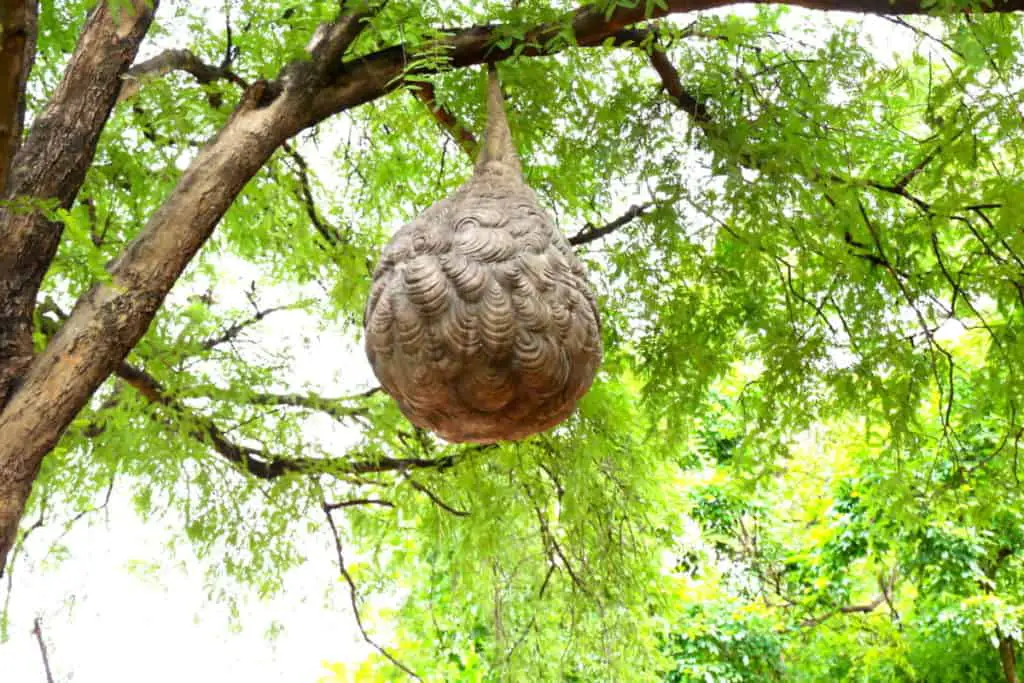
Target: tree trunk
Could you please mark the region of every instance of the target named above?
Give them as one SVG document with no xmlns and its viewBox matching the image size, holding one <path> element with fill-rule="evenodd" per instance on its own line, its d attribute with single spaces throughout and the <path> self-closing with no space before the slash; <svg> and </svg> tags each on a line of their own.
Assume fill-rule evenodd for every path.
<svg viewBox="0 0 1024 683">
<path fill-rule="evenodd" d="M 999 639 L 999 652 L 1005 679 L 1007 683 L 1018 683 L 1018 676 L 1017 674 L 1014 641 L 1010 638 L 1004 636 Z"/>
<path fill-rule="evenodd" d="M 16 387 L 22 386 L 25 373 L 33 360 L 33 311 L 40 284 L 58 246 L 63 225 L 46 219 L 42 206 L 70 208 L 92 162 L 98 140 L 120 91 L 122 74 L 129 68 L 153 19 L 156 3 L 136 0 L 133 7 L 120 3 L 113 9 L 106 3 L 97 4 L 90 13 L 63 77 L 52 98 L 36 118 L 24 143 L 16 148 L 3 198 L 17 206 L 0 209 L 0 404 L 0 425 L 18 419 L 18 411 L 7 410 L 19 403 Z M 0 428 L 0 570 L 5 566 L 7 553 L 15 538 L 18 523 L 42 458 L 17 430 Z M 34 437 L 48 439 L 51 430 L 37 424 L 32 428 Z M 9 124 L 17 126 L 21 117 L 16 108 L 7 112 Z M 60 402 L 60 397 L 47 390 L 35 400 L 45 397 Z M 53 426 L 59 434 L 70 421 Z M 23 57 L 19 62 L 19 70 L 32 61 Z M 53 438 L 47 450 L 57 441 Z"/>
<path fill-rule="evenodd" d="M 20 133 L 24 107 L 24 84 L 31 65 L 34 52 L 35 20 L 37 8 L 35 0 L 23 0 L 18 2 L 6 2 L 0 5 L 0 27 L 2 31 L 0 38 L 0 193 L 6 185 L 9 166 Z"/>
<path fill-rule="evenodd" d="M 63 225 L 45 219 L 41 204 L 68 209 L 75 199 L 93 159 L 98 140 L 120 91 L 122 74 L 128 69 L 152 20 L 154 8 L 142 0 L 135 0 L 136 12 L 122 3 L 113 11 L 105 2 L 92 9 L 58 88 L 35 121 L 29 135 L 12 160 L 4 198 L 22 206 L 0 210 L 0 338 L 0 409 L 32 358 L 32 314 L 38 288 L 58 246 Z M 17 105 L 11 113 L 12 126 L 20 119 Z M 23 58 L 19 64 L 31 63 Z"/>
</svg>

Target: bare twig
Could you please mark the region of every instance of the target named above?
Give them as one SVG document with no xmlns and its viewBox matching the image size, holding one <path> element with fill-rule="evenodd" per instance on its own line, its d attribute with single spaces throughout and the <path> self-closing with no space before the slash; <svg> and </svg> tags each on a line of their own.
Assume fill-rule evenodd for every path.
<svg viewBox="0 0 1024 683">
<path fill-rule="evenodd" d="M 349 589 L 351 607 L 358 628 L 365 642 L 371 646 L 398 668 L 420 682 L 422 678 L 406 665 L 401 662 L 386 649 L 371 638 L 363 623 L 358 605 L 358 591 L 355 583 L 345 564 L 343 548 L 339 532 L 332 515 L 332 509 L 327 502 L 323 501 L 322 506 L 329 529 L 332 535 L 336 551 L 339 571 L 346 582 Z"/>
<path fill-rule="evenodd" d="M 450 513 L 457 516 L 464 517 L 469 516 L 470 512 L 457 509 L 447 504 L 442 500 L 428 488 L 408 475 L 406 478 L 410 485 L 416 490 L 424 494 L 435 504 Z"/>
<path fill-rule="evenodd" d="M 32 633 L 37 641 L 42 660 L 47 683 L 54 683 L 54 679 L 52 673 L 50 665 L 47 647 L 43 637 L 40 617 L 35 617 Z"/>
<path fill-rule="evenodd" d="M 358 498 L 354 499 L 350 499 L 333 503 L 324 503 L 324 506 L 327 511 L 348 507 L 367 505 L 376 505 L 391 508 L 395 507 L 394 503 L 386 500 L 369 498 Z"/>
<path fill-rule="evenodd" d="M 577 233 L 568 239 L 570 244 L 577 246 L 597 240 L 621 228 L 641 216 L 654 205 L 651 201 L 638 205 L 633 205 L 623 214 L 605 225 L 598 227 L 588 223 Z"/>
<path fill-rule="evenodd" d="M 286 143 L 281 147 L 284 151 L 293 161 L 297 169 L 300 186 L 301 198 L 308 217 L 313 226 L 329 245 L 335 246 L 344 241 L 344 235 L 335 227 L 330 225 L 324 220 L 316 206 L 313 195 L 308 163 L 305 159 L 291 144 Z"/>
<path fill-rule="evenodd" d="M 204 350 L 211 350 L 220 345 L 233 340 L 237 338 L 239 334 L 247 328 L 261 321 L 269 315 L 276 312 L 297 308 L 302 303 L 295 303 L 287 305 L 275 306 L 264 309 L 257 309 L 252 317 L 232 324 L 226 328 L 217 336 L 206 339 L 200 343 L 200 347 Z"/>
<path fill-rule="evenodd" d="M 534 503 L 534 509 L 538 519 L 545 544 L 553 555 L 550 559 L 554 560 L 554 556 L 557 556 L 561 563 L 565 568 L 576 588 L 586 595 L 591 595 L 589 591 L 574 569 L 570 561 L 557 541 L 549 526 L 546 518 L 541 508 Z"/>
</svg>

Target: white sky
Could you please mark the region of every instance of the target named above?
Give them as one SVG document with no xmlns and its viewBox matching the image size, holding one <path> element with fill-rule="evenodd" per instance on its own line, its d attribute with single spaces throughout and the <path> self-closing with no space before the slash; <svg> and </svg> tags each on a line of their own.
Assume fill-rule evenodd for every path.
<svg viewBox="0 0 1024 683">
<path fill-rule="evenodd" d="M 125 498 L 114 493 L 107 521 L 97 514 L 88 525 L 83 519 L 64 539 L 71 557 L 56 568 L 30 570 L 23 561 L 15 568 L 10 641 L 0 646 L 0 682 L 45 681 L 38 646 L 30 631 L 34 617 L 41 617 L 55 680 L 80 683 L 134 681 L 157 683 L 187 681 L 316 681 L 325 673 L 321 661 L 358 661 L 370 651 L 357 635 L 348 606 L 347 590 L 337 584 L 337 569 L 327 536 L 299 539 L 308 546 L 309 563 L 288 576 L 286 593 L 272 600 L 249 603 L 245 608 L 246 629 L 231 632 L 225 608 L 206 599 L 201 568 L 193 561 L 169 560 L 163 545 L 171 531 L 138 519 Z M 290 381 L 323 383 L 326 395 L 343 395 L 372 383 L 370 369 L 358 347 L 340 355 L 341 338 L 321 338 L 313 348 L 305 349 Z M 883 59 L 899 47 L 908 48 L 907 35 L 883 20 L 871 20 L 864 36 L 873 38 Z M 29 561 L 38 564 L 56 530 L 42 529 L 28 545 Z M 277 342 L 288 343 L 287 337 L 299 338 L 299 327 L 281 313 L 268 319 L 269 325 L 292 334 L 277 334 Z M 275 620 L 286 627 L 273 642 L 264 637 L 266 630 Z M 152 572 L 131 571 L 129 565 L 140 563 L 154 567 Z M 306 155 L 316 166 L 330 163 L 307 151 Z M 325 600 L 325 590 L 334 584 L 340 588 Z M 248 281 L 249 273 L 235 272 L 238 279 Z"/>
</svg>

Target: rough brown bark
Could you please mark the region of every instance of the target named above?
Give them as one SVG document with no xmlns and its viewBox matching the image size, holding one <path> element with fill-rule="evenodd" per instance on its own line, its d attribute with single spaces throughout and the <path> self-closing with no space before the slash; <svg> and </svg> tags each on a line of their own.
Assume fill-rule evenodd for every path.
<svg viewBox="0 0 1024 683">
<path fill-rule="evenodd" d="M 308 124 L 308 95 L 313 84 L 323 82 L 331 64 L 325 58 L 317 62 L 298 62 L 285 68 L 281 82 L 258 82 L 247 90 L 238 109 L 218 135 L 200 152 L 163 205 L 155 212 L 137 237 L 110 267 L 111 283 L 95 286 L 81 298 L 60 330 L 19 378 L 19 384 L 0 413 L 0 567 L 15 539 L 19 519 L 43 457 L 56 443 L 66 427 L 106 377 L 112 373 L 143 334 L 172 286 L 246 183 L 284 142 Z M 52 239 L 55 248 L 60 229 L 39 220 L 22 227 L 23 232 L 34 232 L 38 239 Z M 0 305 L 9 306 L 22 293 L 0 280 Z M 24 246 L 23 256 L 48 263 L 54 251 Z M 105 95 L 110 107 L 116 99 L 120 83 L 116 82 Z M 8 261 L 22 282 L 30 278 L 16 261 Z M 350 31 L 328 36 L 332 41 L 352 40 Z M 71 192 L 49 192 L 70 202 L 78 188 Z M 4 265 L 4 253 L 0 257 L 0 274 Z M 128 63 L 116 72 L 118 80 Z M 333 56 L 336 52 L 325 49 L 325 55 Z M 81 177 L 89 165 L 85 159 Z M 32 298 L 39 287 L 35 280 Z M 82 159 L 80 153 L 68 161 Z M 75 177 L 64 181 L 74 185 Z M 25 327 L 31 333 L 30 318 Z M 15 224 L 17 215 L 7 220 Z"/>
<path fill-rule="evenodd" d="M 25 24 L 26 28 L 26 39 L 24 47 L 24 57 L 21 63 L 21 72 L 17 86 L 18 100 L 15 127 L 12 134 L 8 160 L 8 172 L 5 180 L 9 180 L 9 171 L 10 165 L 21 144 L 26 108 L 26 86 L 35 61 L 38 32 L 38 0 L 31 0 L 25 4 L 26 10 Z M 0 186 L 0 192 L 6 192 L 6 186 Z"/>
<path fill-rule="evenodd" d="M 667 0 L 645 16 L 646 3 L 635 3 L 634 7 L 619 7 L 609 15 L 598 5 L 586 5 L 572 14 L 571 21 L 577 44 L 581 47 L 595 47 L 625 28 L 643 21 L 675 14 L 702 11 L 730 5 L 751 4 L 782 4 L 810 9 L 893 15 L 927 14 L 933 11 L 934 3 L 918 0 L 788 0 Z M 317 91 L 309 114 L 312 121 L 318 121 L 339 112 L 373 100 L 403 85 L 401 76 L 411 60 L 404 46 L 398 45 L 371 54 L 346 64 L 329 85 Z M 522 41 L 526 48 L 517 51 L 517 43 L 500 48 L 494 43 L 504 35 L 493 25 L 471 27 L 453 30 L 450 37 L 439 44 L 437 49 L 447 56 L 449 68 L 461 68 L 487 62 L 497 62 L 513 56 L 541 56 L 565 49 L 564 43 L 558 42 L 556 48 L 547 47 L 564 29 L 565 23 L 560 21 L 542 25 L 526 33 Z M 1012 12 L 1024 10 L 1024 0 L 995 0 L 992 4 L 975 10 L 989 12 Z M 419 75 L 433 73 L 437 69 L 425 68 L 415 71 Z"/>
<path fill-rule="evenodd" d="M 248 90 L 238 111 L 188 168 L 172 193 L 112 267 L 110 284 L 97 285 L 79 300 L 70 317 L 42 354 L 32 359 L 31 312 L 39 284 L 60 239 L 60 226 L 46 221 L 38 211 L 0 213 L 0 477 L 0 567 L 4 564 L 33 481 L 43 458 L 88 399 L 145 332 L 169 290 L 245 184 L 289 137 L 329 116 L 377 98 L 402 85 L 402 72 L 410 62 L 406 49 L 398 45 L 346 63 L 340 59 L 364 23 L 344 15 L 319 37 L 312 62 L 290 64 L 277 81 L 257 83 Z M 138 0 L 138 13 L 121 15 L 121 24 L 113 25 L 105 3 L 93 10 L 60 87 L 14 159 L 9 196 L 48 199 L 70 207 L 90 163 L 98 136 L 120 89 L 120 80 L 153 16 Z M 634 23 L 672 13 L 692 12 L 733 4 L 724 0 L 669 0 L 645 18 L 643 2 L 632 8 L 620 7 L 609 15 L 591 5 L 576 11 L 571 19 L 579 46 L 593 46 Z M 516 46 L 495 48 L 493 26 L 478 26 L 455 31 L 444 41 L 450 69 L 511 57 Z M 796 0 L 790 4 L 814 9 L 893 14 L 918 14 L 928 11 L 919 0 Z M 563 21 L 538 27 L 525 35 L 523 57 L 554 51 L 544 46 L 563 30 Z M 1024 10 L 1024 0 L 998 0 L 984 11 Z"/>
<path fill-rule="evenodd" d="M 39 205 L 70 207 L 91 164 L 95 147 L 121 87 L 121 76 L 130 65 L 153 18 L 152 3 L 136 0 L 136 13 L 123 6 L 114 14 L 105 2 L 95 7 L 90 13 L 63 78 L 52 98 L 36 119 L 26 140 L 14 156 L 5 197 L 24 207 L 0 209 L 0 337 L 0 408 L 14 383 L 32 358 L 32 313 L 37 290 L 58 246 L 62 225 L 46 219 Z M 0 461 L 0 483 L 4 467 Z"/>
<path fill-rule="evenodd" d="M 1007 683 L 1018 683 L 1018 678 L 1016 664 L 1016 658 L 1013 640 L 1005 636 L 1000 638 L 999 643 L 999 649 L 1000 657 L 1005 679 Z"/>
<path fill-rule="evenodd" d="M 98 140 L 121 86 L 121 77 L 133 60 L 153 17 L 153 3 L 137 0 L 134 13 L 122 4 L 115 16 L 105 2 L 92 9 L 56 92 L 35 121 L 27 138 L 14 157 L 5 198 L 26 207 L 0 209 L 0 332 L 0 407 L 4 407 L 13 387 L 32 360 L 32 313 L 40 282 L 55 253 L 61 233 L 61 224 L 47 220 L 37 204 L 48 203 L 69 208 L 82 184 L 93 157 Z M 0 428 L 0 568 L 3 564 L 42 456 L 25 449 L 14 435 Z"/>
<path fill-rule="evenodd" d="M 26 64 L 29 61 L 26 48 L 30 45 L 30 31 L 29 24 L 33 3 L 26 0 L 0 3 L 0 27 L 3 31 L 0 35 L 0 191 L 5 186 L 10 160 L 18 133 L 19 112 L 22 95 L 22 82 Z"/>
</svg>

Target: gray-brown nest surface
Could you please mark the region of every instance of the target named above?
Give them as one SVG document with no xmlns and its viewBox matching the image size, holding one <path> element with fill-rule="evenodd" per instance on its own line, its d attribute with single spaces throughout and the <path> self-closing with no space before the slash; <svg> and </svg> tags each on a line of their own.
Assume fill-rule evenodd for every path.
<svg viewBox="0 0 1024 683">
<path fill-rule="evenodd" d="M 458 190 L 397 231 L 382 253 L 365 311 L 365 349 L 377 377 L 411 422 L 454 442 L 485 442 L 520 439 L 565 421 L 590 386 L 601 358 L 599 315 L 581 263 L 524 180 L 512 144 L 497 76 L 491 69 L 488 86 L 488 127 L 473 176 Z"/>
</svg>

